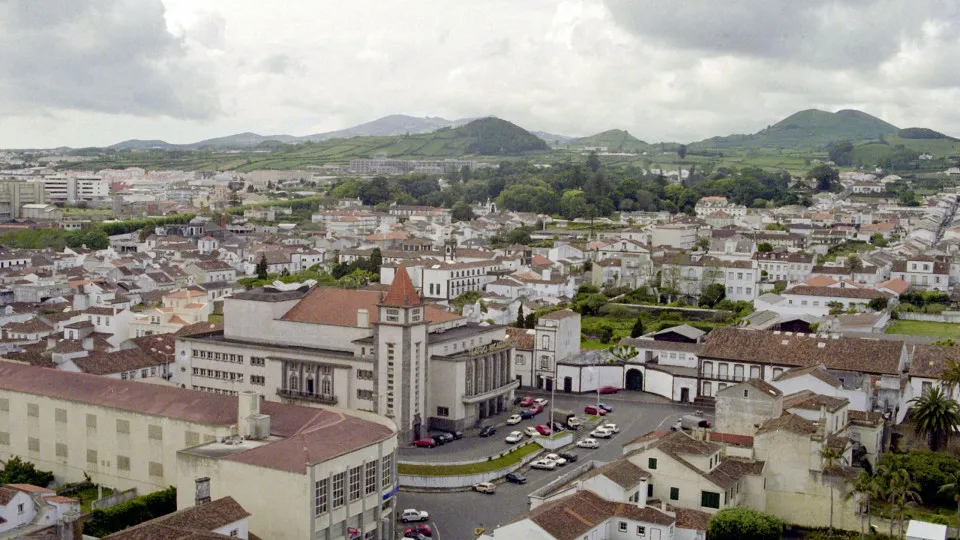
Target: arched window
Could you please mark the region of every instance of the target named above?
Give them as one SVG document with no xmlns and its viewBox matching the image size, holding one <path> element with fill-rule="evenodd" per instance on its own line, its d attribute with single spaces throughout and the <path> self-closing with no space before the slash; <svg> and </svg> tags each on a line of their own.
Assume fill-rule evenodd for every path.
<svg viewBox="0 0 960 540">
<path fill-rule="evenodd" d="M 328 377 L 324 377 L 321 381 L 321 394 L 326 396 L 332 395 L 332 380 Z"/>
<path fill-rule="evenodd" d="M 289 389 L 295 391 L 299 391 L 299 380 L 296 374 L 291 374 L 290 376 L 289 385 Z"/>
</svg>

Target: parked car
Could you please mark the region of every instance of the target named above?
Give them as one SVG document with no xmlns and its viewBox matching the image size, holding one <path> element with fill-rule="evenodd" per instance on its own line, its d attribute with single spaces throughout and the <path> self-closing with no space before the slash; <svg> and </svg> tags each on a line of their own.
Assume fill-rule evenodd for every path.
<svg viewBox="0 0 960 540">
<path fill-rule="evenodd" d="M 532 426 L 528 426 L 524 431 L 525 434 L 531 437 L 534 437 L 540 434 L 537 428 L 537 427 Z"/>
<path fill-rule="evenodd" d="M 613 412 L 613 407 L 612 407 L 607 404 L 601 401 L 598 405 L 600 409 L 601 409 L 607 412 Z"/>
<path fill-rule="evenodd" d="M 496 490 L 496 486 L 492 483 L 488 482 L 482 482 L 473 485 L 473 490 L 482 493 L 490 494 L 494 494 Z"/>
<path fill-rule="evenodd" d="M 463 432 L 461 431 L 448 431 L 444 433 L 446 433 L 451 436 L 452 436 L 454 440 L 459 440 L 463 438 Z"/>
<path fill-rule="evenodd" d="M 530 396 L 526 396 L 520 401 L 519 405 L 522 407 L 529 407 L 534 404 L 535 400 Z"/>
<path fill-rule="evenodd" d="M 552 470 L 556 469 L 557 465 L 554 461 L 546 459 L 535 460 L 531 465 L 531 468 L 536 469 L 548 470 Z"/>
<path fill-rule="evenodd" d="M 612 437 L 613 433 L 609 431 L 602 427 L 596 427 L 590 434 L 591 437 L 596 438 L 608 438 Z"/>
<path fill-rule="evenodd" d="M 508 482 L 513 483 L 520 484 L 524 484 L 528 481 L 526 477 L 518 473 L 508 473 L 505 478 Z"/>
<path fill-rule="evenodd" d="M 568 428 L 562 424 L 557 422 L 553 422 L 551 426 L 550 426 L 554 433 L 555 432 L 559 432 L 563 431 Z"/>
<path fill-rule="evenodd" d="M 578 454 L 571 452 L 560 452 L 558 455 L 563 458 L 569 463 L 573 463 L 579 460 Z"/>
<path fill-rule="evenodd" d="M 619 433 L 620 430 L 617 424 L 611 423 L 607 423 L 602 425 L 603 428 L 613 433 L 614 434 Z"/>
<path fill-rule="evenodd" d="M 516 414 L 509 416 L 505 423 L 508 425 L 514 425 L 520 423 L 523 419 L 521 415 Z"/>
<path fill-rule="evenodd" d="M 601 408 L 597 408 L 596 406 L 589 405 L 584 408 L 584 413 L 590 415 L 594 415 L 605 416 L 607 411 Z"/>
<path fill-rule="evenodd" d="M 566 460 L 557 454 L 550 453 L 545 456 L 544 455 L 544 459 L 549 459 L 555 462 L 559 466 L 563 466 L 567 464 Z"/>
<path fill-rule="evenodd" d="M 430 437 L 434 439 L 437 443 L 441 445 L 446 443 L 453 442 L 455 438 L 452 434 L 445 432 L 438 432 L 430 435 Z"/>
<path fill-rule="evenodd" d="M 598 393 L 601 394 L 614 394 L 618 393 L 619 389 L 613 386 L 603 386 L 598 389 Z"/>
<path fill-rule="evenodd" d="M 506 442 L 511 444 L 519 442 L 523 440 L 524 436 L 522 432 L 518 431 L 512 431 L 505 439 Z"/>
<path fill-rule="evenodd" d="M 428 438 L 424 438 L 416 440 L 413 443 L 414 446 L 424 448 L 433 448 L 439 445 L 434 438 L 426 437 Z"/>
<path fill-rule="evenodd" d="M 545 407 L 549 402 L 550 401 L 544 398 L 536 398 L 533 403 L 540 406 L 541 407 Z"/>
<path fill-rule="evenodd" d="M 404 534 L 406 538 L 418 538 L 412 535 L 418 534 L 427 537 L 432 537 L 432 531 L 430 527 L 425 524 L 421 523 L 405 529 Z"/>
<path fill-rule="evenodd" d="M 535 404 L 528 410 L 534 415 L 536 415 L 540 413 L 544 410 L 544 406 Z"/>
<path fill-rule="evenodd" d="M 401 522 L 405 523 L 412 522 L 421 522 L 426 521 L 430 518 L 428 512 L 414 509 L 404 509 L 401 514 Z"/>
<path fill-rule="evenodd" d="M 481 437 L 488 437 L 494 435 L 496 432 L 496 428 L 492 426 L 485 426 L 480 430 L 479 435 Z"/>
<path fill-rule="evenodd" d="M 599 448 L 600 444 L 596 439 L 590 438 L 586 438 L 577 442 L 575 446 L 583 448 L 594 449 Z"/>
<path fill-rule="evenodd" d="M 431 538 L 419 532 L 414 530 L 410 530 L 409 532 L 405 532 L 404 539 L 421 540 L 427 540 Z"/>
<path fill-rule="evenodd" d="M 552 432 L 551 428 L 548 426 L 544 424 L 540 424 L 540 425 L 535 426 L 536 431 L 541 435 L 547 436 L 551 434 Z"/>
<path fill-rule="evenodd" d="M 524 398 L 525 397 L 517 395 L 519 396 L 515 396 L 513 402 L 514 405 L 519 405 L 523 400 Z"/>
<path fill-rule="evenodd" d="M 521 411 L 520 415 L 521 419 L 529 419 L 533 418 L 536 414 L 529 409 Z"/>
</svg>

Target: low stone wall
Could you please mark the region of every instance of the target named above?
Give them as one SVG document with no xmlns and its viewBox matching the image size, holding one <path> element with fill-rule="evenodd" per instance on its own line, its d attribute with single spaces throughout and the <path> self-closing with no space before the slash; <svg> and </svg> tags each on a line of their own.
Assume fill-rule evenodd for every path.
<svg viewBox="0 0 960 540">
<path fill-rule="evenodd" d="M 545 449 L 550 450 L 556 450 L 574 443 L 574 436 L 572 432 L 564 432 L 561 436 L 554 438 L 543 436 L 538 436 L 533 439 Z"/>
<path fill-rule="evenodd" d="M 451 489 L 469 487 L 476 483 L 493 481 L 518 470 L 539 457 L 545 450 L 540 449 L 524 457 L 518 462 L 503 468 L 487 472 L 465 475 L 427 476 L 399 474 L 399 483 L 400 487 L 427 489 Z M 477 461 L 456 463 L 430 463 L 421 465 L 434 465 L 441 466 L 445 465 L 478 463 L 488 461 L 487 459 Z M 494 459 L 510 452 L 509 451 L 493 457 Z"/>
<path fill-rule="evenodd" d="M 128 490 L 120 492 L 115 492 L 111 495 L 98 500 L 91 503 L 91 509 L 106 509 L 123 503 L 131 500 L 137 497 L 137 491 L 135 487 Z"/>
<path fill-rule="evenodd" d="M 939 314 L 916 313 L 910 312 L 898 312 L 897 315 L 898 319 L 902 320 L 906 320 L 930 322 L 960 323 L 960 311 L 945 311 Z"/>
</svg>

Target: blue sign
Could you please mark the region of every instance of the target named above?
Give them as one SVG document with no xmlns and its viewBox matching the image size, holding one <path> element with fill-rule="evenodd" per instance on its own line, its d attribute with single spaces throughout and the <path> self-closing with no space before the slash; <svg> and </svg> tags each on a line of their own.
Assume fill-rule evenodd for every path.
<svg viewBox="0 0 960 540">
<path fill-rule="evenodd" d="M 383 499 L 384 501 L 388 500 L 393 497 L 398 493 L 399 489 L 399 485 L 395 485 L 391 490 L 383 494 Z"/>
</svg>

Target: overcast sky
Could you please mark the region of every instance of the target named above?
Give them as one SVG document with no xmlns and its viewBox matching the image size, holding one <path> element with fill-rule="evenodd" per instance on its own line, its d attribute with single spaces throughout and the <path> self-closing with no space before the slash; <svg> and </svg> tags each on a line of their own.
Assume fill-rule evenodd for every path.
<svg viewBox="0 0 960 540">
<path fill-rule="evenodd" d="M 105 145 L 133 137 L 183 143 L 245 131 L 302 135 L 343 128 L 394 113 L 455 118 L 495 115 L 530 129 L 569 135 L 584 135 L 621 127 L 644 140 L 692 141 L 715 135 L 754 132 L 798 110 L 858 108 L 902 127 L 923 126 L 960 136 L 960 3 L 955 0 L 602 0 L 145 0 L 0 0 L 0 148 Z"/>
</svg>

